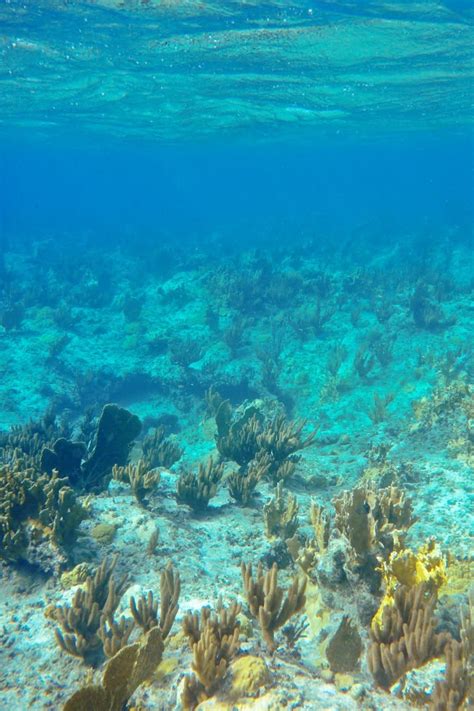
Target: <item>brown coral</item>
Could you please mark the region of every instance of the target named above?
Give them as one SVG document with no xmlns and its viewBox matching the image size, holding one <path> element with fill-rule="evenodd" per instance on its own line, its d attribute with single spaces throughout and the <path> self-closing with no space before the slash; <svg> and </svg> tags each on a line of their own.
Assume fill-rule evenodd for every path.
<svg viewBox="0 0 474 711">
<path fill-rule="evenodd" d="M 114 465 L 112 469 L 112 477 L 114 480 L 130 484 L 131 490 L 140 505 L 144 506 L 147 503 L 146 496 L 156 488 L 160 480 L 160 472 L 155 469 L 150 469 L 149 464 L 143 460 L 139 460 L 135 463 L 130 463 L 125 466 Z"/>
<path fill-rule="evenodd" d="M 133 618 L 145 632 L 158 625 L 161 629 L 163 641 L 167 638 L 179 608 L 179 598 L 181 586 L 179 573 L 175 572 L 170 562 L 162 572 L 160 579 L 160 614 L 158 618 L 158 602 L 154 598 L 153 594 L 150 590 L 147 596 L 143 595 L 136 601 L 133 595 L 130 600 L 130 608 Z"/>
<path fill-rule="evenodd" d="M 277 580 L 278 568 L 275 563 L 268 572 L 264 574 L 261 564 L 258 565 L 256 580 L 252 576 L 252 565 L 242 562 L 241 570 L 247 599 L 252 616 L 258 620 L 263 636 L 269 650 L 273 652 L 276 648 L 274 634 L 280 628 L 293 616 L 304 608 L 306 600 L 305 594 L 306 584 L 306 579 L 301 581 L 296 576 L 287 592 L 280 588 Z"/>
<path fill-rule="evenodd" d="M 382 624 L 372 624 L 370 632 L 371 643 L 368 652 L 368 660 L 369 668 L 377 685 L 383 688 L 388 689 L 409 670 L 420 666 L 430 659 L 441 655 L 450 637 L 445 633 L 439 634 L 435 632 L 435 619 L 433 614 L 436 603 L 436 593 L 425 582 L 410 588 L 402 585 L 395 593 L 393 606 L 386 606 L 382 612 Z"/>
<path fill-rule="evenodd" d="M 108 640 L 111 644 L 111 637 L 104 628 L 100 633 L 101 626 L 108 620 L 113 635 L 113 629 L 111 622 L 127 584 L 127 574 L 118 582 L 112 577 L 118 559 L 114 557 L 111 562 L 104 560 L 93 576 L 87 577 L 85 590 L 80 587 L 75 593 L 71 605 L 58 606 L 47 611 L 48 616 L 58 622 L 63 630 L 55 629 L 56 641 L 64 651 L 92 663 L 96 662 L 101 650 L 103 640 Z M 122 635 L 126 631 L 117 629 Z"/>
<path fill-rule="evenodd" d="M 471 591 L 468 611 L 462 617 L 460 636 L 460 641 L 452 640 L 445 647 L 446 661 L 446 672 L 444 681 L 437 682 L 430 707 L 435 711 L 458 711 L 466 702 L 466 708 L 470 708 L 474 703 L 474 591 Z"/>
<path fill-rule="evenodd" d="M 202 608 L 200 614 L 188 612 L 183 621 L 183 629 L 188 638 L 193 654 L 192 668 L 195 676 L 187 676 L 185 680 L 182 699 L 183 707 L 192 709 L 201 701 L 213 694 L 226 673 L 230 662 L 238 650 L 239 646 L 240 626 L 237 617 L 241 608 L 239 604 L 235 603 L 229 608 L 224 607 L 220 598 L 216 613 L 212 613 L 209 608 Z"/>
<path fill-rule="evenodd" d="M 77 500 L 74 492 L 68 485 L 67 479 L 59 477 L 57 472 L 53 472 L 51 476 L 40 474 L 33 466 L 28 466 L 24 458 L 16 451 L 10 464 L 0 467 L 0 557 L 10 561 L 21 561 L 32 562 L 33 553 L 31 549 L 34 542 L 43 539 L 52 543 L 61 550 L 67 552 L 77 540 L 79 523 L 88 515 L 85 510 Z"/>
<path fill-rule="evenodd" d="M 403 492 L 395 486 L 377 490 L 368 485 L 364 485 L 343 493 L 332 501 L 336 510 L 334 525 L 349 541 L 353 555 L 353 566 L 361 573 L 367 572 L 368 576 L 375 577 L 374 583 L 378 589 L 380 582 L 380 575 L 374 576 L 380 558 L 386 559 L 393 550 L 402 547 L 406 530 L 415 522 L 410 500 L 406 498 Z"/>
<path fill-rule="evenodd" d="M 184 471 L 180 476 L 177 483 L 176 496 L 178 503 L 182 503 L 187 505 L 195 511 L 200 511 L 206 508 L 211 498 L 216 495 L 218 486 L 222 478 L 224 468 L 223 464 L 217 464 L 211 457 L 205 465 L 199 464 L 198 472 L 190 471 Z"/>
<path fill-rule="evenodd" d="M 161 661 L 163 652 L 163 642 L 160 629 L 154 626 L 139 642 L 125 646 L 109 660 L 105 668 L 101 685 L 88 685 L 74 693 L 64 706 L 64 711 L 120 711 L 124 708 L 126 703 L 137 689 L 145 680 L 149 679 Z"/>
</svg>

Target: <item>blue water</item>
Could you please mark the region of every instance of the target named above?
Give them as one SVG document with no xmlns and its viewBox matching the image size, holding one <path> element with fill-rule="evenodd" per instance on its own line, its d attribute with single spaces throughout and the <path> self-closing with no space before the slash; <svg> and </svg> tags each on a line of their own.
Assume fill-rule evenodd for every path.
<svg viewBox="0 0 474 711">
<path fill-rule="evenodd" d="M 5 236 L 14 240 L 17 232 L 50 231 L 56 236 L 87 231 L 97 240 L 125 239 L 132 234 L 137 241 L 152 232 L 184 239 L 217 230 L 230 237 L 243 225 L 250 241 L 275 231 L 291 242 L 291 230 L 310 233 L 315 230 L 351 231 L 367 223 L 382 222 L 387 240 L 397 232 L 429 225 L 439 227 L 457 223 L 467 229 L 472 222 L 473 210 L 472 140 L 470 136 L 443 136 L 401 137 L 357 144 L 353 140 L 309 143 L 303 147 L 289 143 L 254 147 L 226 145 L 163 146 L 154 143 L 145 148 L 132 145 L 114 146 L 9 146 L 2 149 L 2 225 Z"/>
</svg>

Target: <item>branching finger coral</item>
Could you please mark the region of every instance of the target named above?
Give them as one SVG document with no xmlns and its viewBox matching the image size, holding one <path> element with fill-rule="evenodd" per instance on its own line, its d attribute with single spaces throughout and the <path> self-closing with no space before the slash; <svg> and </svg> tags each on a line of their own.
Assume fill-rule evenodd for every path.
<svg viewBox="0 0 474 711">
<path fill-rule="evenodd" d="M 446 672 L 444 681 L 437 682 L 430 707 L 435 711 L 456 711 L 462 707 L 471 708 L 474 703 L 474 593 L 471 589 L 468 611 L 462 617 L 460 635 L 460 641 L 450 640 L 445 649 L 446 661 Z"/>
<path fill-rule="evenodd" d="M 270 461 L 263 459 L 254 459 L 246 468 L 241 467 L 236 471 L 232 472 L 227 478 L 227 485 L 230 496 L 243 506 L 247 506 L 251 500 L 257 485 L 266 475 L 270 466 Z"/>
<path fill-rule="evenodd" d="M 263 510 L 265 529 L 268 537 L 278 537 L 284 540 L 292 537 L 295 533 L 299 525 L 298 516 L 298 504 L 295 496 L 283 492 L 282 484 L 277 484 L 275 495 L 264 506 Z"/>
<path fill-rule="evenodd" d="M 329 541 L 330 527 L 329 518 L 324 509 L 314 501 L 311 501 L 310 514 L 310 520 L 313 530 L 313 536 L 302 541 L 300 536 L 297 534 L 286 540 L 287 547 L 293 559 L 303 570 L 308 575 L 316 565 L 319 557 L 325 552 Z"/>
<path fill-rule="evenodd" d="M 409 670 L 420 666 L 429 660 L 441 655 L 450 637 L 447 633 L 435 633 L 435 621 L 433 613 L 436 603 L 436 594 L 427 583 L 421 583 L 411 588 L 402 586 L 395 592 L 394 605 L 383 608 L 381 624 L 372 624 L 370 631 L 371 643 L 368 652 L 368 660 L 369 668 L 377 685 L 388 689 Z"/>
<path fill-rule="evenodd" d="M 188 613 L 183 620 L 183 629 L 188 638 L 193 654 L 192 668 L 196 676 L 186 676 L 185 681 L 182 700 L 184 708 L 191 709 L 203 700 L 212 696 L 221 681 L 225 675 L 229 664 L 239 648 L 240 623 L 236 620 L 241 608 L 239 604 L 235 603 L 229 608 L 224 607 L 220 598 L 216 613 L 212 613 L 209 608 L 202 608 L 201 613 Z"/>
<path fill-rule="evenodd" d="M 250 611 L 253 617 L 258 620 L 263 636 L 268 648 L 272 652 L 276 649 L 275 632 L 285 624 L 291 617 L 299 612 L 304 608 L 306 600 L 305 594 L 306 584 L 306 579 L 300 580 L 296 576 L 287 592 L 280 588 L 277 581 L 278 569 L 276 562 L 268 572 L 264 574 L 262 564 L 258 564 L 256 581 L 252 576 L 252 566 L 243 562 L 241 568 L 245 591 Z"/>
<path fill-rule="evenodd" d="M 48 545 L 52 543 L 59 551 L 68 552 L 77 539 L 79 524 L 87 517 L 87 512 L 77 500 L 74 492 L 68 485 L 67 479 L 59 477 L 56 471 L 51 476 L 40 474 L 32 467 L 26 466 L 23 458 L 15 455 L 11 463 L 0 467 L 0 557 L 12 562 L 23 561 L 36 564 L 34 548 L 40 546 L 44 541 Z M 54 566 L 54 561 L 48 563 L 43 552 L 41 564 Z M 53 552 L 47 555 L 52 558 Z"/>
<path fill-rule="evenodd" d="M 116 465 L 112 468 L 112 478 L 117 481 L 129 483 L 132 491 L 139 504 L 146 505 L 146 496 L 158 486 L 160 479 L 160 473 L 157 469 L 150 470 L 147 463 L 143 460 L 140 460 L 134 464 L 130 463 L 124 467 Z"/>
<path fill-rule="evenodd" d="M 267 425 L 257 441 L 259 446 L 265 451 L 270 453 L 276 461 L 280 462 L 292 455 L 314 444 L 317 433 L 317 429 L 304 437 L 302 435 L 303 430 L 306 425 L 306 421 L 296 422 L 288 422 L 283 415 L 278 415 Z"/>
<path fill-rule="evenodd" d="M 255 405 L 248 406 L 240 417 L 236 417 L 228 400 L 221 403 L 216 414 L 217 433 L 216 442 L 217 448 L 222 457 L 237 462 L 241 467 L 245 467 L 254 459 L 267 467 L 267 474 L 274 484 L 291 477 L 300 458 L 295 453 L 314 444 L 317 430 L 304 437 L 302 433 L 307 421 L 289 422 L 282 413 L 270 419 L 265 417 Z"/>
<path fill-rule="evenodd" d="M 157 427 L 154 432 L 148 435 L 143 439 L 142 446 L 143 458 L 149 470 L 158 467 L 170 468 L 175 462 L 179 460 L 183 452 L 177 443 L 171 439 L 165 437 L 165 431 L 163 427 Z"/>
<path fill-rule="evenodd" d="M 127 586 L 128 580 L 126 574 L 119 582 L 115 581 L 113 574 L 117 560 L 115 556 L 110 563 L 106 558 L 96 571 L 95 575 L 87 577 L 85 589 L 79 588 L 74 595 L 71 605 L 58 606 L 47 611 L 48 616 L 58 622 L 63 630 L 56 628 L 55 633 L 56 641 L 63 650 L 70 654 L 81 658 L 90 663 L 94 664 L 100 656 L 102 641 L 99 632 L 102 622 L 106 620 L 110 622 L 119 604 L 122 595 Z"/>
<path fill-rule="evenodd" d="M 158 625 L 161 630 L 163 641 L 167 638 L 179 608 L 180 582 L 180 578 L 179 573 L 175 572 L 170 562 L 165 570 L 161 572 L 160 583 L 160 614 L 158 619 L 158 602 L 154 598 L 153 594 L 150 590 L 147 596 L 143 595 L 136 601 L 133 595 L 130 600 L 130 609 L 133 617 L 137 624 L 146 632 L 153 627 Z"/>
<path fill-rule="evenodd" d="M 178 503 L 186 504 L 196 511 L 200 511 L 206 508 L 211 498 L 216 495 L 218 486 L 222 478 L 224 469 L 224 465 L 215 463 L 211 457 L 205 465 L 199 464 L 198 472 L 188 471 L 184 471 L 180 476 L 177 483 L 176 496 Z"/>
<path fill-rule="evenodd" d="M 103 650 L 107 657 L 113 657 L 123 647 L 127 645 L 131 634 L 135 628 L 135 621 L 130 618 L 121 617 L 118 623 L 114 619 L 112 614 L 106 617 L 102 617 L 99 629 L 98 634 L 102 642 Z"/>
<path fill-rule="evenodd" d="M 262 417 L 251 408 L 239 419 L 232 421 L 232 409 L 227 399 L 221 403 L 216 414 L 217 433 L 216 442 L 217 448 L 222 457 L 236 462 L 242 466 L 247 464 L 254 459 L 260 448 L 257 439 L 263 428 Z"/>
<path fill-rule="evenodd" d="M 378 588 L 380 584 L 380 574 L 375 575 L 380 559 L 387 559 L 391 552 L 402 547 L 406 531 L 415 521 L 410 500 L 406 498 L 403 492 L 394 486 L 378 490 L 366 485 L 342 493 L 332 501 L 336 510 L 334 525 L 349 541 L 353 554 L 352 566 L 359 572 L 373 578 L 374 585 Z"/>
</svg>

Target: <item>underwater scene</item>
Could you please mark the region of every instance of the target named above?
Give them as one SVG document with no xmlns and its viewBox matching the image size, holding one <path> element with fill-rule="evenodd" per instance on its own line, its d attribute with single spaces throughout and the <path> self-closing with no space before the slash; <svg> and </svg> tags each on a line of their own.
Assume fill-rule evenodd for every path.
<svg viewBox="0 0 474 711">
<path fill-rule="evenodd" d="M 0 0 L 0 710 L 19 711 L 408 711 L 452 711 L 474 709 L 474 133 L 474 4 L 457 0 Z"/>
</svg>

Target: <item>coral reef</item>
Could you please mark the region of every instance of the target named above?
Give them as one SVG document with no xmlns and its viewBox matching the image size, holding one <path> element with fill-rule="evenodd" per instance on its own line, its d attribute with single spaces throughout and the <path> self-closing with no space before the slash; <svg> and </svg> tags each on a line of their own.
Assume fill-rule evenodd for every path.
<svg viewBox="0 0 474 711">
<path fill-rule="evenodd" d="M 130 610 L 135 621 L 142 629 L 145 632 L 156 626 L 160 627 L 162 639 L 165 641 L 169 634 L 179 608 L 179 599 L 181 588 L 181 583 L 179 573 L 175 572 L 170 562 L 162 572 L 160 578 L 160 614 L 158 618 L 158 603 L 154 599 L 151 590 L 146 597 L 142 595 L 138 600 L 138 604 L 133 596 L 130 598 Z"/>
<path fill-rule="evenodd" d="M 215 237 L 195 248 L 151 242 L 142 256 L 128 243 L 110 251 L 77 243 L 59 255 L 52 242 L 39 241 L 30 252 L 18 245 L 6 250 L 4 270 L 12 293 L 0 291 L 1 349 L 4 375 L 0 387 L 4 431 L 0 432 L 0 549 L 3 601 L 0 613 L 3 705 L 12 707 L 121 708 L 252 708 L 354 709 L 463 708 L 472 698 L 472 612 L 464 613 L 472 572 L 470 503 L 474 449 L 470 288 L 467 254 L 459 241 L 421 245 L 399 235 L 393 251 L 364 235 L 344 245 L 339 236 L 328 250 L 317 238 L 298 243 L 285 239 L 267 250 L 237 248 L 226 254 Z M 243 567 L 244 595 L 237 562 L 256 561 Z M 45 644 L 55 628 L 58 644 Z M 185 631 L 172 634 L 176 621 Z"/>
<path fill-rule="evenodd" d="M 268 537 L 278 537 L 284 540 L 292 537 L 295 533 L 299 525 L 298 518 L 298 504 L 296 498 L 290 494 L 283 492 L 281 481 L 277 486 L 274 497 L 265 504 L 263 511 L 265 530 Z"/>
<path fill-rule="evenodd" d="M 472 593 L 467 612 L 463 615 L 460 632 L 460 641 L 450 640 L 445 648 L 446 662 L 446 671 L 445 680 L 437 682 L 430 707 L 435 711 L 455 711 L 464 705 L 468 709 L 474 702 L 474 597 Z"/>
<path fill-rule="evenodd" d="M 141 431 L 141 424 L 139 418 L 128 411 L 115 405 L 110 404 L 105 406 L 100 417 L 94 447 L 90 456 L 81 467 L 81 488 L 87 491 L 104 488 L 112 477 L 112 469 L 113 465 L 122 466 L 126 465 L 133 442 Z"/>
<path fill-rule="evenodd" d="M 256 488 L 259 482 L 266 477 L 270 464 L 267 460 L 256 459 L 251 462 L 247 468 L 239 468 L 227 476 L 226 481 L 229 494 L 236 502 L 243 506 L 248 506 L 251 502 Z"/>
<path fill-rule="evenodd" d="M 125 409 L 112 404 L 104 405 L 98 424 L 94 446 L 88 457 L 85 443 L 70 441 L 63 437 L 55 440 L 51 446 L 43 446 L 41 453 L 39 465 L 40 470 L 50 473 L 54 470 L 59 471 L 61 475 L 68 477 L 72 486 L 82 491 L 99 491 L 106 488 L 112 476 L 113 465 L 122 466 L 126 465 L 133 442 L 140 433 L 141 425 L 139 418 Z"/>
<path fill-rule="evenodd" d="M 219 599 L 216 613 L 212 613 L 208 608 L 202 608 L 200 615 L 188 613 L 183 622 L 183 629 L 188 638 L 193 654 L 192 667 L 194 675 L 185 677 L 182 698 L 184 709 L 193 709 L 203 700 L 213 695 L 221 681 L 225 676 L 230 663 L 239 648 L 240 624 L 237 619 L 241 606 L 235 603 L 229 608 L 225 608 Z"/>
<path fill-rule="evenodd" d="M 148 468 L 153 469 L 159 467 L 169 468 L 181 458 L 183 452 L 178 443 L 165 436 L 165 427 L 158 427 L 144 438 L 142 442 L 142 448 L 143 458 Z"/>
<path fill-rule="evenodd" d="M 326 649 L 326 654 L 330 667 L 333 672 L 352 672 L 357 668 L 362 651 L 362 641 L 357 628 L 347 615 L 344 615 L 338 628 L 330 640 Z"/>
</svg>

